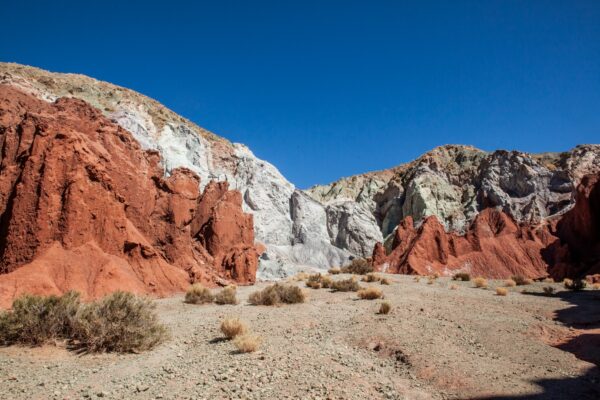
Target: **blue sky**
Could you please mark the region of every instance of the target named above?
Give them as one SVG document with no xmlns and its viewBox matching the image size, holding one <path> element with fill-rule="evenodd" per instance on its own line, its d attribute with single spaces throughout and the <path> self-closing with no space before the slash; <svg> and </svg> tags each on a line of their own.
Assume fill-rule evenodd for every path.
<svg viewBox="0 0 600 400">
<path fill-rule="evenodd" d="M 164 2 L 142 1 L 0 1 L 3 18 L 0 60 L 33 65 L 53 71 L 82 73 L 142 92 L 213 132 L 249 146 L 259 156 L 275 164 L 290 181 L 303 188 L 358 173 L 386 168 L 411 160 L 435 146 L 450 143 L 471 144 L 486 150 L 501 148 L 535 152 L 566 150 L 580 143 L 600 143 L 600 1 L 491 1 L 238 1 L 186 2 L 174 0 Z"/>
</svg>

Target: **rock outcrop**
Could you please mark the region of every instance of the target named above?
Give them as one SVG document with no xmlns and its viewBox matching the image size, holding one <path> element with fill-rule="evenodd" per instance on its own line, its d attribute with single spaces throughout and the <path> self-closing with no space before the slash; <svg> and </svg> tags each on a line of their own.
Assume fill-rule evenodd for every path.
<svg viewBox="0 0 600 400">
<path fill-rule="evenodd" d="M 158 151 L 144 151 L 130 133 L 81 100 L 62 97 L 51 104 L 6 85 L 0 85 L 0 272 L 0 307 L 6 307 L 14 297 L 25 292 L 46 294 L 77 290 L 86 298 L 94 298 L 118 289 L 161 296 L 183 290 L 194 280 L 210 284 L 231 282 L 250 283 L 255 280 L 258 254 L 254 241 L 252 216 L 241 211 L 241 193 L 228 190 L 227 183 L 209 183 L 200 196 L 198 175 L 186 168 L 173 169 L 165 178 Z"/>
<path fill-rule="evenodd" d="M 228 181 L 232 188 L 241 192 L 243 210 L 253 215 L 256 239 L 267 246 L 260 259 L 259 276 L 265 279 L 279 278 L 294 273 L 300 268 L 326 268 L 343 263 L 352 255 L 350 251 L 336 247 L 332 242 L 327 230 L 327 219 L 324 206 L 307 198 L 296 202 L 293 197 L 301 193 L 271 164 L 258 158 L 244 145 L 230 142 L 196 125 L 153 100 L 134 91 L 81 75 L 52 73 L 31 67 L 8 63 L 0 63 L 0 83 L 10 85 L 44 100 L 53 101 L 61 97 L 70 97 L 84 100 L 131 133 L 144 150 L 156 150 L 162 157 L 165 177 L 171 175 L 175 169 L 184 167 L 198 174 L 202 188 L 210 180 Z M 307 224 L 301 219 L 305 212 L 296 208 L 309 201 L 318 218 L 313 218 L 314 235 L 308 239 L 299 227 Z"/>
</svg>

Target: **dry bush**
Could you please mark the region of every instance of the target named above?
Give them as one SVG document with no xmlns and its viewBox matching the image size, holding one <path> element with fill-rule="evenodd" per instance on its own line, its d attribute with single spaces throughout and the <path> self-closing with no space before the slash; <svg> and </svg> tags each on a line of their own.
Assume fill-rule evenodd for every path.
<svg viewBox="0 0 600 400">
<path fill-rule="evenodd" d="M 220 328 L 221 332 L 229 339 L 231 339 L 239 335 L 243 335 L 247 332 L 247 328 L 245 324 L 237 318 L 227 318 L 221 322 Z"/>
<path fill-rule="evenodd" d="M 454 284 L 453 284 L 451 285 L 450 286 L 450 290 L 457 290 L 458 288 L 458 286 Z"/>
<path fill-rule="evenodd" d="M 13 344 L 40 345 L 58 339 L 69 339 L 73 333 L 73 324 L 80 305 L 79 293 L 69 292 L 62 296 L 44 296 L 24 295 L 13 301 L 12 310 L 0 314 L 0 344 Z"/>
<path fill-rule="evenodd" d="M 469 273 L 465 272 L 459 272 L 455 274 L 454 274 L 452 278 L 452 280 L 465 281 L 470 281 L 471 279 L 471 277 Z"/>
<path fill-rule="evenodd" d="M 117 291 L 96 302 L 81 305 L 77 313 L 73 326 L 74 331 L 73 335 L 78 347 L 93 352 L 110 351 L 121 352 L 137 352 L 149 349 L 164 341 L 168 335 L 166 327 L 161 324 L 155 311 L 156 306 L 150 299 L 139 297 L 127 292 Z"/>
<path fill-rule="evenodd" d="M 547 287 L 543 287 L 543 290 L 546 295 L 553 295 L 555 292 L 555 288 L 551 286 L 545 286 Z"/>
<path fill-rule="evenodd" d="M 306 286 L 311 288 L 314 289 L 320 289 L 322 286 L 322 275 L 320 274 L 314 274 L 309 276 L 306 282 Z"/>
<path fill-rule="evenodd" d="M 487 280 L 485 278 L 481 277 L 476 277 L 478 278 L 473 279 L 473 284 L 474 282 L 475 287 L 480 288 L 487 288 L 488 284 Z"/>
<path fill-rule="evenodd" d="M 212 303 L 214 299 L 213 295 L 208 288 L 206 288 L 200 284 L 197 283 L 190 286 L 185 295 L 184 303 L 193 304 L 201 304 Z"/>
<path fill-rule="evenodd" d="M 435 278 L 433 278 L 430 276 L 429 275 L 427 282 L 428 285 L 432 285 L 435 281 Z"/>
<path fill-rule="evenodd" d="M 353 291 L 358 291 L 360 288 L 360 286 L 356 280 L 357 279 L 351 278 L 347 278 L 349 279 L 334 281 L 331 287 L 334 291 L 344 292 Z"/>
<path fill-rule="evenodd" d="M 234 344 L 240 353 L 247 353 L 256 351 L 259 347 L 262 340 L 261 340 L 260 336 L 252 334 L 246 334 L 238 336 L 234 339 Z"/>
<path fill-rule="evenodd" d="M 391 310 L 391 303 L 387 301 L 383 301 L 385 302 L 382 302 L 379 309 L 378 314 L 388 314 Z"/>
<path fill-rule="evenodd" d="M 322 276 L 321 281 L 321 286 L 324 288 L 331 288 L 334 282 L 332 278 L 328 276 Z"/>
<path fill-rule="evenodd" d="M 497 287 L 496 290 L 496 294 L 500 296 L 506 296 L 508 294 L 508 290 L 506 288 L 502 287 Z"/>
<path fill-rule="evenodd" d="M 600 283 L 593 283 L 592 285 L 592 289 L 595 290 L 600 290 Z"/>
<path fill-rule="evenodd" d="M 362 280 L 362 281 L 371 283 L 373 282 L 377 282 L 381 280 L 381 277 L 374 273 L 369 273 L 363 277 Z"/>
<path fill-rule="evenodd" d="M 332 275 L 336 275 L 341 273 L 341 269 L 336 267 L 330 269 L 329 268 L 328 273 Z"/>
<path fill-rule="evenodd" d="M 220 305 L 230 304 L 231 305 L 235 305 L 239 303 L 236 296 L 237 292 L 237 286 L 231 285 L 222 289 L 215 297 L 215 302 Z"/>
<path fill-rule="evenodd" d="M 384 295 L 383 294 L 382 290 L 376 287 L 370 287 L 363 289 L 359 290 L 357 294 L 360 299 L 371 300 L 377 299 L 382 297 Z"/>
<path fill-rule="evenodd" d="M 310 275 L 308 273 L 304 272 L 300 272 L 298 273 L 292 277 L 292 280 L 297 281 L 303 281 L 307 279 Z"/>
<path fill-rule="evenodd" d="M 533 283 L 533 281 L 532 280 L 521 275 L 515 275 L 511 276 L 511 278 L 516 284 L 518 286 L 529 285 Z"/>
<path fill-rule="evenodd" d="M 508 279 L 504 281 L 504 286 L 509 287 L 513 287 L 517 286 L 517 283 L 512 279 Z"/>
<path fill-rule="evenodd" d="M 249 298 L 249 302 L 254 305 L 265 305 L 269 306 L 276 305 L 283 303 L 290 304 L 299 303 L 303 303 L 306 297 L 303 291 L 299 287 L 291 285 L 286 285 L 277 283 L 267 287 L 261 291 L 257 291 L 251 294 Z"/>
<path fill-rule="evenodd" d="M 544 279 L 543 282 L 548 283 L 554 283 L 554 279 L 550 277 L 548 277 Z"/>
<path fill-rule="evenodd" d="M 369 260 L 362 258 L 352 260 L 350 264 L 341 268 L 341 272 L 345 273 L 361 275 L 364 275 L 374 271 L 374 269 Z"/>
<path fill-rule="evenodd" d="M 416 275 L 413 279 L 413 281 L 418 283 L 419 282 L 420 282 L 421 277 L 417 275 L 417 277 Z"/>
<path fill-rule="evenodd" d="M 587 282 L 584 280 L 578 279 L 574 280 L 568 279 L 564 279 L 563 283 L 565 288 L 569 290 L 576 291 L 583 290 L 587 286 Z"/>
<path fill-rule="evenodd" d="M 387 278 L 382 278 L 380 282 L 380 284 L 385 285 L 391 285 L 391 280 Z"/>
</svg>

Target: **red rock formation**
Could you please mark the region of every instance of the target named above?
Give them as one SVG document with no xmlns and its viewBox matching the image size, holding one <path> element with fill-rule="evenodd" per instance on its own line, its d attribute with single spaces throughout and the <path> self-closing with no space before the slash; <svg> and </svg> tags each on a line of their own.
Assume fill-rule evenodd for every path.
<svg viewBox="0 0 600 400">
<path fill-rule="evenodd" d="M 561 239 L 545 250 L 544 254 L 550 266 L 550 274 L 557 279 L 562 279 L 566 277 L 575 277 L 579 278 L 589 274 L 600 274 L 600 175 L 589 175 L 584 177 L 577 189 L 575 206 L 564 215 L 556 225 L 556 235 Z"/>
<path fill-rule="evenodd" d="M 392 273 L 415 274 L 425 275 L 435 273 L 443 275 L 451 275 L 459 270 L 469 272 L 474 275 L 495 278 L 506 278 L 515 274 L 531 277 L 547 276 L 547 266 L 540 252 L 556 239 L 550 232 L 547 226 L 531 227 L 519 226 L 507 215 L 501 211 L 490 208 L 481 212 L 474 221 L 465 235 L 446 232 L 443 225 L 433 216 L 426 219 L 420 227 L 415 228 L 411 217 L 404 219 L 396 230 L 391 253 L 383 258 L 381 254 L 381 247 L 376 247 L 374 254 L 374 264 L 377 269 Z"/>
<path fill-rule="evenodd" d="M 143 151 L 131 135 L 83 101 L 64 98 L 50 104 L 7 86 L 0 85 L 0 274 L 0 307 L 7 307 L 13 298 L 21 293 L 58 294 L 74 288 L 86 298 L 95 298 L 118 289 L 161 296 L 183 290 L 194 280 L 212 284 L 222 280 L 243 283 L 254 283 L 258 254 L 254 245 L 252 216 L 242 213 L 240 193 L 228 190 L 227 184 L 209 183 L 201 197 L 198 191 L 199 178 L 192 172 L 184 169 L 175 170 L 170 177 L 164 179 L 158 152 Z"/>
<path fill-rule="evenodd" d="M 600 274 L 600 175 L 591 175 L 583 178 L 577 190 L 575 206 L 561 217 L 546 221 L 538 226 L 518 225 L 507 214 L 492 208 L 486 209 L 479 214 L 465 234 L 447 233 L 435 217 L 428 217 L 420 227 L 415 228 L 411 217 L 404 219 L 396 230 L 391 253 L 386 255 L 382 244 L 377 244 L 373 252 L 373 263 L 377 269 L 395 273 L 427 275 L 435 272 L 449 275 L 459 270 L 491 278 L 505 278 L 515 274 L 536 278 L 548 275 L 559 281 L 566 277 L 582 278 L 586 275 L 592 275 L 589 280 L 594 281 L 594 274 Z"/>
</svg>

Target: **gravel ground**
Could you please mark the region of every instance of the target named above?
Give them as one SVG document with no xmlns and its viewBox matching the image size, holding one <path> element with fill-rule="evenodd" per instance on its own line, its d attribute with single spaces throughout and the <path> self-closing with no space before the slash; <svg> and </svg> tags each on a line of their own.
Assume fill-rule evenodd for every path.
<svg viewBox="0 0 600 400">
<path fill-rule="evenodd" d="M 600 326 L 600 291 L 562 292 L 560 284 L 552 284 L 560 291 L 553 297 L 539 295 L 546 283 L 510 288 L 508 296 L 496 296 L 494 287 L 503 283 L 490 281 L 490 289 L 476 289 L 471 282 L 455 282 L 443 277 L 428 285 L 426 278 L 417 283 L 409 276 L 389 276 L 393 285 L 361 284 L 381 287 L 394 308 L 388 316 L 376 314 L 381 300 L 358 300 L 355 293 L 332 293 L 328 289 L 308 290 L 307 303 L 277 307 L 247 305 L 247 296 L 267 283 L 238 288 L 239 305 L 184 305 L 182 296 L 157 300 L 159 316 L 171 330 L 171 339 L 152 351 L 141 354 L 77 355 L 60 345 L 37 348 L 9 347 L 0 348 L 0 399 L 70 399 L 89 398 L 134 399 L 417 399 L 520 398 L 532 399 L 600 398 L 600 379 L 598 371 Z M 238 316 L 263 339 L 260 351 L 239 355 L 231 342 L 222 339 L 219 329 L 220 321 L 229 316 Z M 532 294 L 520 293 L 524 288 Z"/>
</svg>

